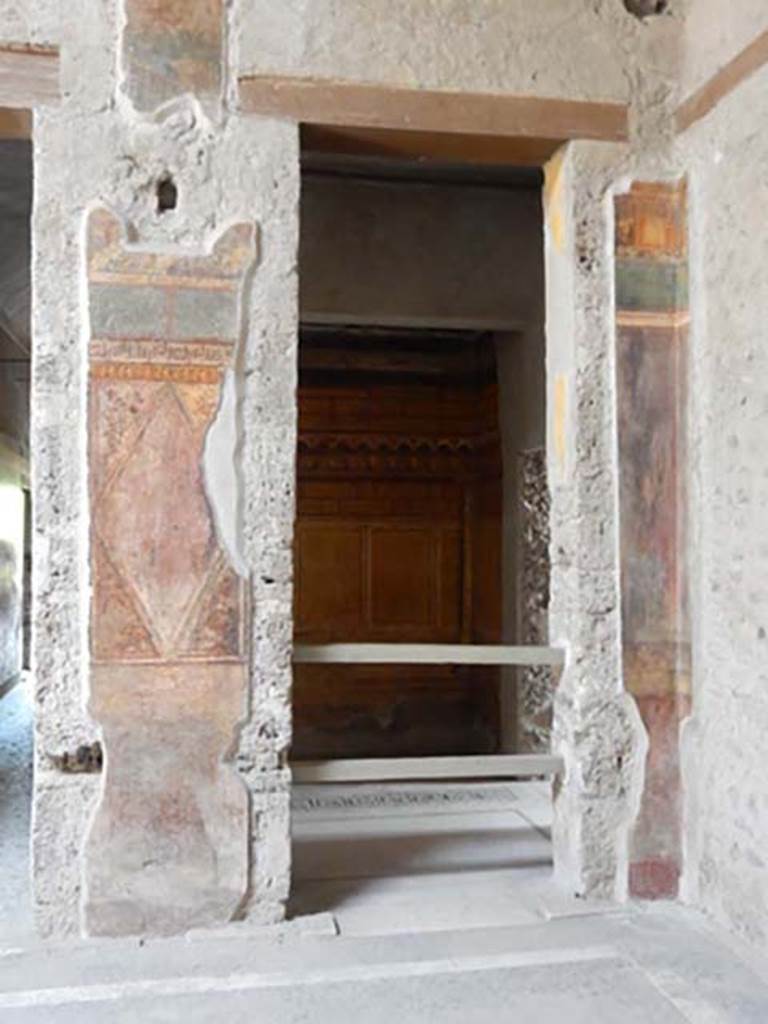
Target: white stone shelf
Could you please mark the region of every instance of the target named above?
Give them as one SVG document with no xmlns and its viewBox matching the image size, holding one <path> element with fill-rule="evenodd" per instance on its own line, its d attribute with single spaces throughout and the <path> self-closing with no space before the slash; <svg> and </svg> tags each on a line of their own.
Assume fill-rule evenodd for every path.
<svg viewBox="0 0 768 1024">
<path fill-rule="evenodd" d="M 297 664 L 308 664 L 312 663 L 331 664 L 351 663 L 356 664 L 445 664 L 537 666 L 542 665 L 558 667 L 565 663 L 565 650 L 559 647 L 461 644 L 363 643 L 330 643 L 326 644 L 298 644 L 294 646 L 293 661 Z"/>
<path fill-rule="evenodd" d="M 480 755 L 355 759 L 311 760 L 292 762 L 291 767 L 293 782 L 302 784 L 439 779 L 502 778 L 561 774 L 564 769 L 563 759 L 559 756 L 535 754 L 517 754 L 513 755 Z"/>
</svg>

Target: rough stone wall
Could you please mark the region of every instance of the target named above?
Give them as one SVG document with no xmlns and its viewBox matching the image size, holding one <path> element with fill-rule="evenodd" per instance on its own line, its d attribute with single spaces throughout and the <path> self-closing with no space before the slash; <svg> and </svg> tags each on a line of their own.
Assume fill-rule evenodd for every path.
<svg viewBox="0 0 768 1024">
<path fill-rule="evenodd" d="M 62 74 L 66 95 L 60 108 L 38 111 L 35 128 L 36 200 L 33 227 L 33 271 L 35 358 L 32 423 L 35 506 L 35 597 L 36 783 L 33 844 L 37 921 L 42 934 L 72 933 L 81 927 L 83 848 L 90 821 L 103 793 L 103 777 L 96 772 L 62 770 L 81 763 L 75 753 L 101 737 L 85 708 L 88 691 L 88 528 L 86 450 L 86 360 L 88 329 L 85 280 L 85 225 L 89 208 L 104 204 L 133 226 L 138 245 L 147 251 L 200 254 L 233 222 L 257 223 L 260 241 L 260 260 L 244 294 L 245 336 L 235 378 L 240 419 L 234 432 L 224 423 L 225 455 L 240 487 L 222 491 L 218 517 L 236 543 L 251 581 L 252 620 L 249 706 L 234 761 L 251 794 L 251 835 L 247 889 L 240 913 L 273 920 L 282 913 L 288 876 L 287 785 L 283 764 L 289 736 L 290 548 L 293 508 L 294 404 L 298 163 L 296 126 L 211 112 L 210 118 L 194 99 L 178 100 L 152 115 L 138 116 L 119 84 L 117 4 L 99 5 L 77 0 L 62 27 Z M 176 210 L 157 212 L 157 180 L 171 173 L 179 191 Z M 98 759 L 89 758 L 84 766 L 98 769 Z M 183 776 L 183 764 L 171 769 Z"/>
<path fill-rule="evenodd" d="M 659 138 L 651 151 L 643 147 L 644 129 L 637 138 L 637 149 L 579 143 L 562 150 L 547 166 L 545 189 L 547 324 L 547 448 L 551 501 L 551 593 L 549 619 L 550 639 L 569 650 L 555 698 L 552 746 L 565 759 L 566 775 L 556 786 L 554 837 L 557 875 L 576 894 L 625 899 L 627 894 L 629 838 L 644 785 L 647 736 L 634 699 L 624 691 L 621 662 L 616 424 L 613 227 L 613 196 L 627 176 L 675 176 L 674 158 Z"/>
<path fill-rule="evenodd" d="M 548 164 L 545 184 L 548 390 L 547 395 L 547 447 L 550 472 L 552 545 L 551 562 L 550 639 L 568 647 L 567 662 L 555 697 L 552 750 L 565 758 L 565 777 L 556 784 L 554 834 L 556 872 L 563 885 L 576 894 L 623 898 L 626 893 L 626 836 L 639 794 L 639 764 L 644 753 L 642 732 L 634 705 L 621 690 L 617 544 L 616 539 L 612 362 L 610 220 L 605 211 L 611 180 L 623 155 L 614 148 L 575 143 Z"/>
<path fill-rule="evenodd" d="M 693 716 L 683 731 L 686 856 L 682 895 L 768 953 L 768 871 L 765 866 L 768 813 L 765 762 L 765 737 L 768 730 L 768 623 L 766 617 L 768 478 L 765 467 L 766 409 L 765 384 L 768 373 L 768 352 L 765 341 L 768 300 L 765 272 L 765 210 L 768 204 L 768 143 L 764 129 L 768 112 L 768 69 L 762 69 L 734 91 L 680 141 L 690 159 L 691 275 L 691 542 L 693 646 Z"/>
<path fill-rule="evenodd" d="M 538 450 L 546 489 L 546 454 L 544 450 L 546 430 L 546 346 L 544 325 L 543 248 L 543 232 L 541 225 L 538 238 L 529 252 L 528 260 L 536 253 L 542 285 L 530 298 L 531 319 L 524 331 L 511 333 L 498 332 L 495 336 L 499 428 L 502 447 L 502 557 L 504 569 L 502 576 L 502 639 L 505 643 L 518 644 L 525 627 L 520 609 L 526 601 L 527 582 L 524 565 L 530 563 L 528 545 L 520 542 L 529 522 L 522 497 L 524 453 Z M 521 750 L 521 688 L 519 684 L 522 670 L 512 667 L 502 669 L 500 693 L 501 751 L 512 753 Z M 538 617 L 537 627 L 544 628 L 543 636 L 548 637 L 545 623 Z"/>
<path fill-rule="evenodd" d="M 550 593 L 550 501 L 547 477 L 546 453 L 542 448 L 523 450 L 518 455 L 519 502 L 518 551 L 519 595 L 518 600 L 519 644 L 547 644 L 549 639 L 548 616 Z M 517 749 L 521 752 L 549 752 L 551 744 L 552 713 L 557 681 L 556 674 L 548 666 L 532 666 L 520 670 L 518 676 L 518 738 Z"/>
</svg>

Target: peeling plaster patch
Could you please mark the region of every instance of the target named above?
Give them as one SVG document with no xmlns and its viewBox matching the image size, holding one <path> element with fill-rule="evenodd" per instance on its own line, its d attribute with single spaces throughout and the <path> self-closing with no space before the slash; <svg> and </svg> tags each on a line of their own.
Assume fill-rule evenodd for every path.
<svg viewBox="0 0 768 1024">
<path fill-rule="evenodd" d="M 198 196 L 211 190 L 214 153 L 217 142 L 217 130 L 198 101 L 193 96 L 184 96 L 167 102 L 150 116 L 138 117 L 126 103 L 119 107 L 124 117 L 124 129 L 114 141 L 116 166 L 112 205 L 123 212 L 145 245 L 179 245 L 199 247 L 201 238 L 206 238 L 219 223 L 209 203 L 200 203 Z M 157 183 L 171 178 L 177 191 L 177 205 L 171 210 L 158 211 Z"/>
<path fill-rule="evenodd" d="M 241 548 L 241 535 L 240 512 L 242 497 L 237 462 L 240 430 L 238 420 L 238 403 L 235 372 L 230 368 L 226 373 L 222 384 L 219 408 L 206 436 L 203 457 L 203 475 L 204 485 L 213 517 L 217 538 L 229 557 L 230 562 L 240 576 L 246 577 L 248 572 Z"/>
<path fill-rule="evenodd" d="M 122 35 L 121 64 L 123 86 L 137 109 L 152 110 L 165 101 L 181 93 L 190 92 L 204 98 L 213 106 L 220 98 L 223 71 L 221 58 L 224 24 L 222 0 L 167 0 L 160 4 L 153 0 L 123 0 L 125 24 Z"/>
</svg>

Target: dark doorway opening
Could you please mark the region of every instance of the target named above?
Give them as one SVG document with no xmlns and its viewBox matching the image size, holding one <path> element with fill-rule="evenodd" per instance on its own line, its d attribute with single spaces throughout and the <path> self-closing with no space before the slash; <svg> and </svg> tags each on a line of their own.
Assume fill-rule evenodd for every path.
<svg viewBox="0 0 768 1024">
<path fill-rule="evenodd" d="M 490 332 L 324 327 L 304 327 L 300 343 L 298 485 L 297 495 L 295 636 L 298 642 L 498 643 L 501 639 L 501 518 L 502 482 L 494 338 Z M 294 683 L 294 758 L 312 758 L 493 753 L 499 748 L 499 669 L 493 665 L 297 665 Z"/>
</svg>

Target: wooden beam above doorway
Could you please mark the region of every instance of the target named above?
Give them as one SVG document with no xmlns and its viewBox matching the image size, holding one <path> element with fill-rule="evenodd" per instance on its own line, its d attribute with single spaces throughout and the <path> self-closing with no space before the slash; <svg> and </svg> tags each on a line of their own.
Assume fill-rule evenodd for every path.
<svg viewBox="0 0 768 1024">
<path fill-rule="evenodd" d="M 561 144 L 560 140 L 534 137 L 496 136 L 455 132 L 370 128 L 307 124 L 301 124 L 302 154 L 415 161 L 436 164 L 466 163 L 490 167 L 541 167 L 548 161 Z"/>
<path fill-rule="evenodd" d="M 383 129 L 407 132 L 460 134 L 496 138 L 528 138 L 558 143 L 574 139 L 620 142 L 628 138 L 628 114 L 626 104 L 509 95 L 428 90 L 352 83 L 325 79 L 262 75 L 240 77 L 240 109 L 245 112 L 292 120 L 304 124 L 328 126 L 353 126 L 358 129 Z"/>
</svg>

